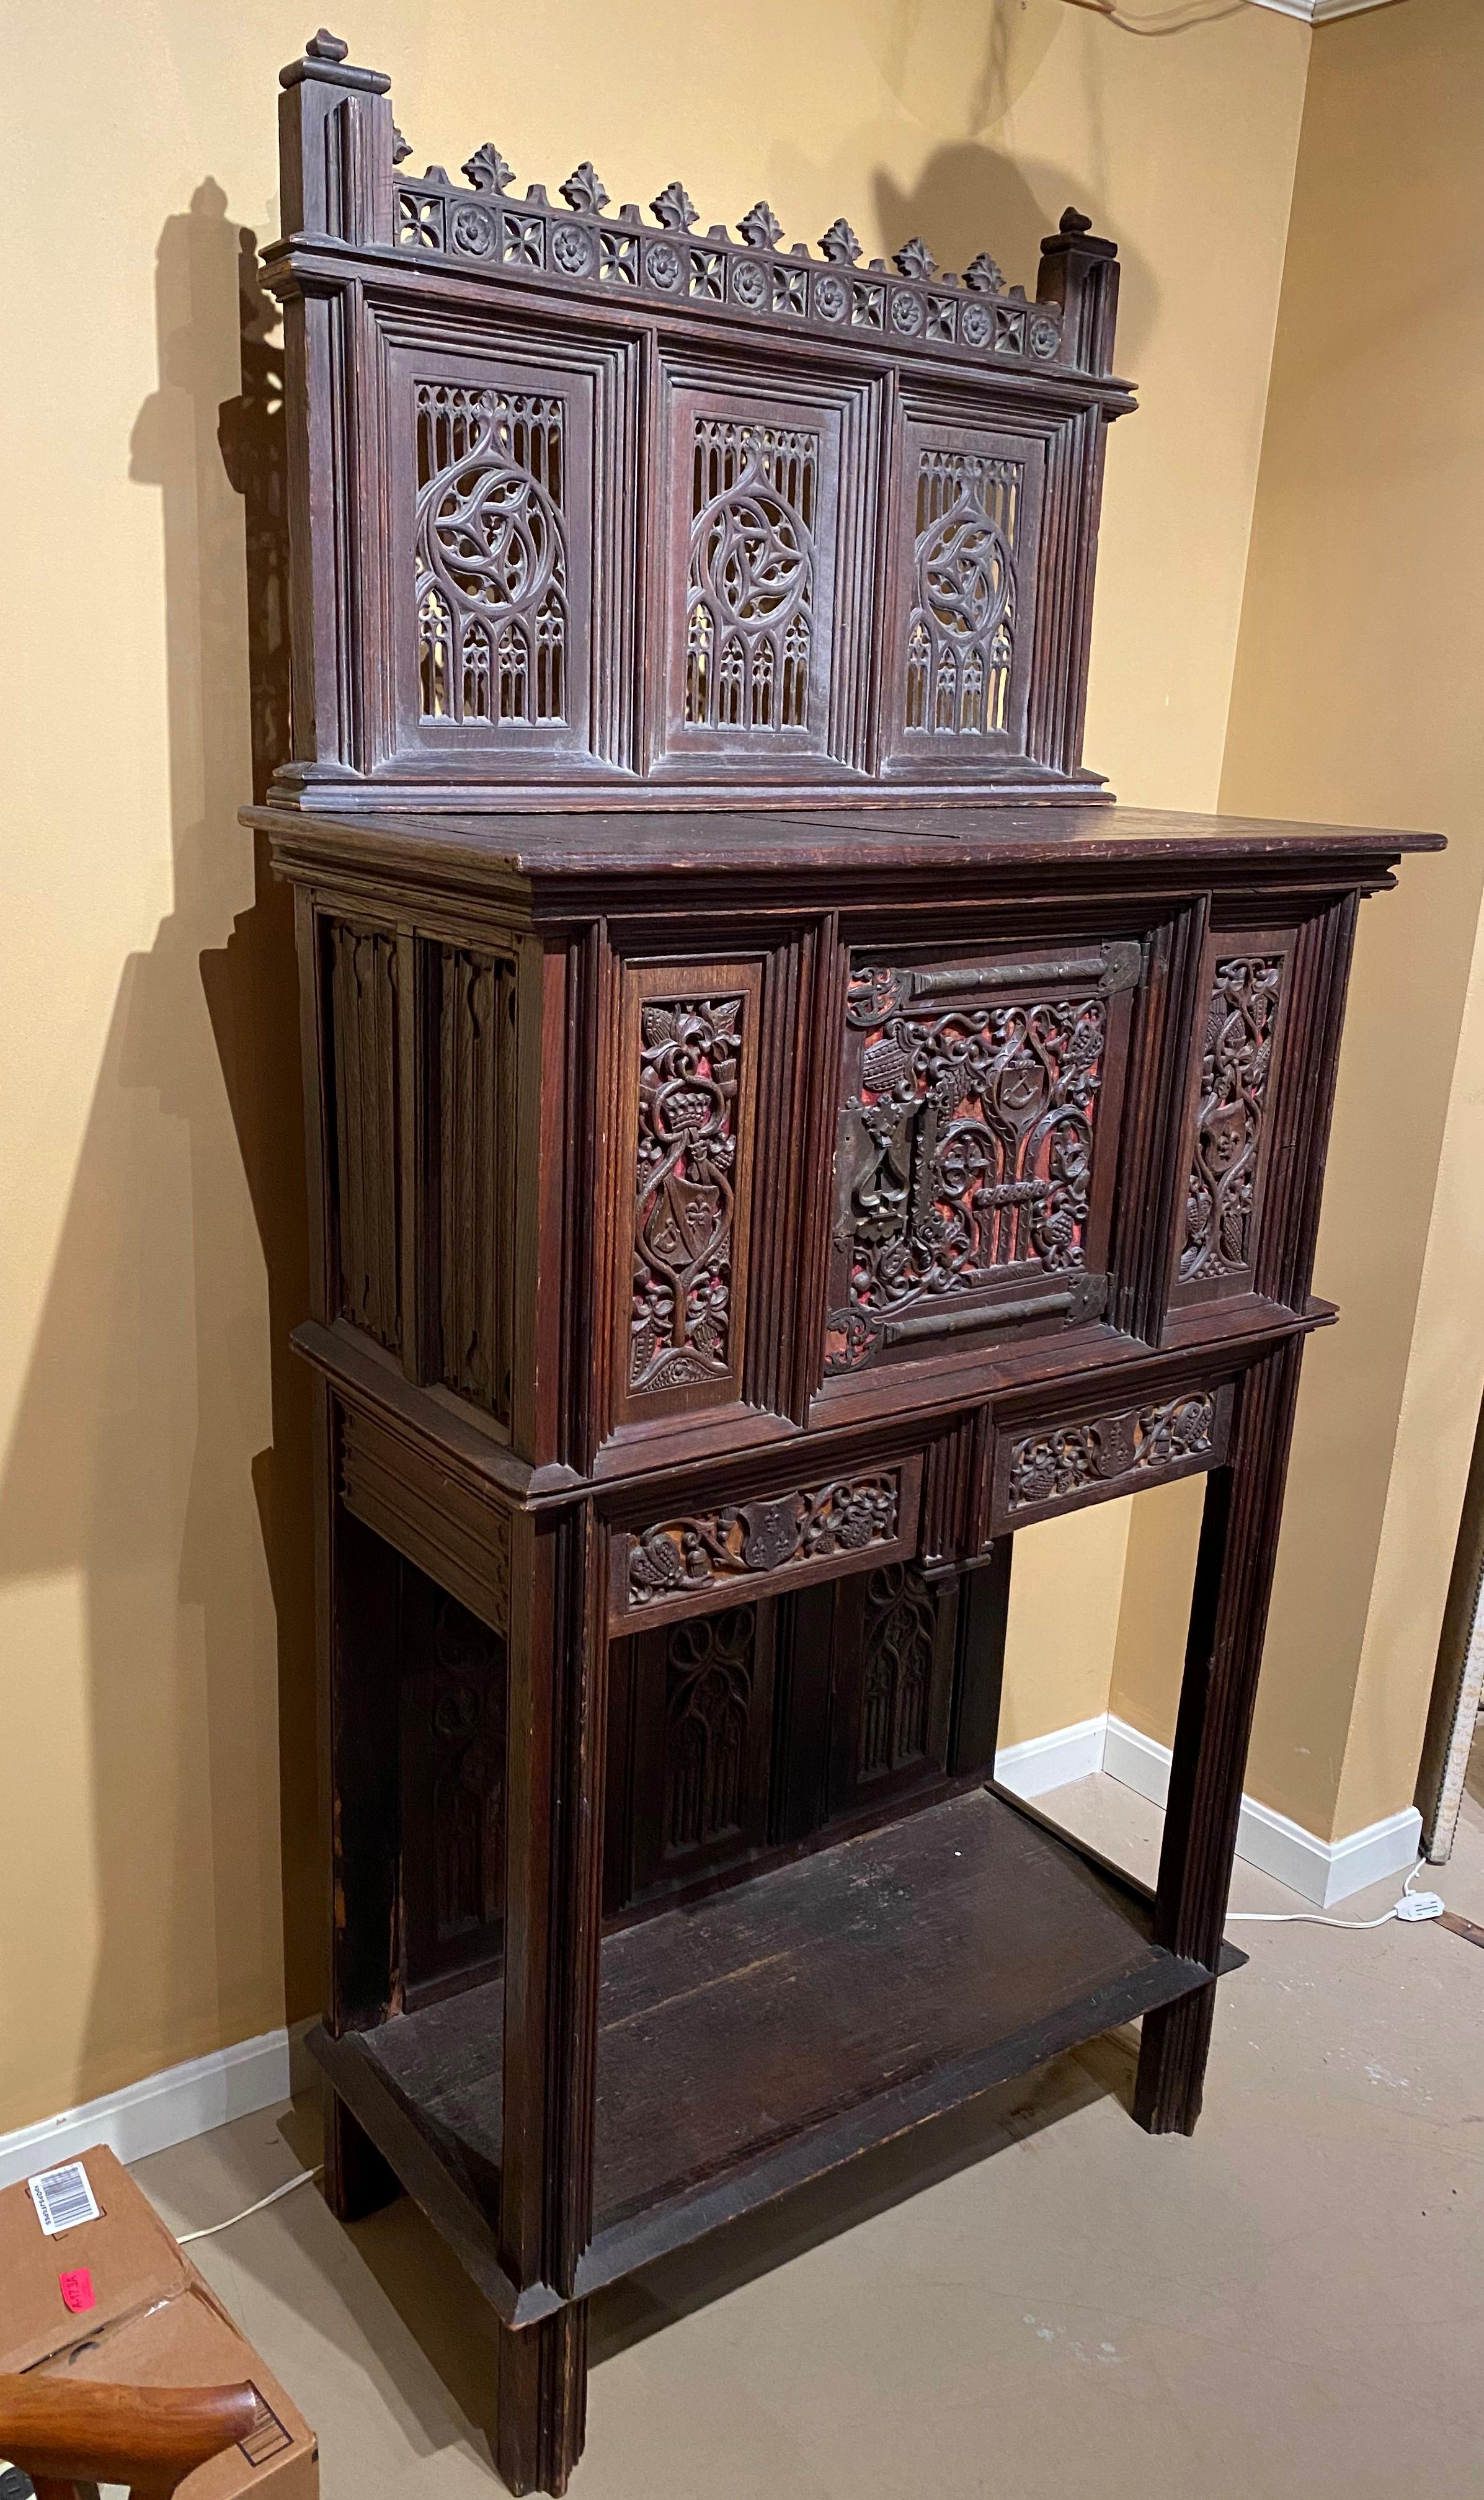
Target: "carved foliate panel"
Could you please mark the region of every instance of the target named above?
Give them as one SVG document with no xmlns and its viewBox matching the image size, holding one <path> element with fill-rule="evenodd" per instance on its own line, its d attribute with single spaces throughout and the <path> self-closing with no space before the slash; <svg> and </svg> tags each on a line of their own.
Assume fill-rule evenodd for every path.
<svg viewBox="0 0 1484 2500">
<path fill-rule="evenodd" d="M 514 971 L 511 964 L 459 947 L 443 945 L 435 953 L 437 1037 L 436 1155 L 439 1357 L 438 1375 L 444 1385 L 508 1424 L 510 1416 L 513 1284 L 514 1072 Z"/>
<path fill-rule="evenodd" d="M 899 587 L 884 698 L 883 740 L 899 766 L 982 769 L 987 756 L 1024 754 L 1035 623 L 1044 444 L 1031 437 L 965 434 L 960 429 L 910 424 L 904 428 L 899 485 L 892 514 Z"/>
<path fill-rule="evenodd" d="M 833 1477 L 784 1492 L 694 1507 L 650 1521 L 614 1537 L 613 1614 L 617 1622 L 724 1602 L 740 1585 L 784 1586 L 815 1580 L 856 1568 L 874 1554 L 886 1560 L 909 1550 L 915 1528 L 921 1462 L 914 1459 L 884 1467 Z"/>
<path fill-rule="evenodd" d="M 1208 1469 L 1225 1456 L 1233 1392 L 1224 1387 L 1199 1388 L 1142 1403 L 1031 1427 L 1006 1428 L 997 1438 L 991 1484 L 989 1535 L 1156 1482 Z"/>
<path fill-rule="evenodd" d="M 1253 1287 L 1277 1057 L 1290 955 L 1284 941 L 1247 946 L 1222 936 L 1207 966 L 1207 1003 L 1187 1149 L 1187 1175 L 1180 1220 L 1171 1300 L 1177 1302 L 1223 1299 Z"/>
<path fill-rule="evenodd" d="M 626 973 L 621 1036 L 626 1133 L 617 1178 L 623 1203 L 619 1231 L 620 1275 L 615 1279 L 614 1408 L 618 1421 L 737 1399 L 742 1390 L 761 971 L 755 964 L 661 970 L 634 968 Z"/>
<path fill-rule="evenodd" d="M 505 1898 L 506 1760 L 508 1698 L 506 1647 L 501 1637 L 418 1571 L 405 1574 L 401 1650 L 403 1783 L 406 1836 L 404 1855 L 409 1977 L 413 1984 L 484 1958 L 498 1947 Z"/>
<path fill-rule="evenodd" d="M 589 746 L 590 699 L 593 384 L 588 375 L 525 363 L 445 359 L 435 368 L 403 348 L 391 357 L 396 412 L 404 429 L 408 510 L 402 514 L 405 550 L 392 590 L 399 626 L 399 746 L 404 750 L 488 756 L 492 765 L 528 770 L 538 755 L 570 756 Z"/>
<path fill-rule="evenodd" d="M 1105 1299 L 1106 1218 L 1123 1082 L 1129 987 L 1138 978 L 1140 948 L 1131 940 L 1089 952 L 1027 961 L 907 969 L 858 964 L 849 982 L 825 1371 L 844 1374 L 897 1349 L 912 1350 L 979 1328 L 1038 1321 L 1066 1326 L 1098 1315 Z"/>
<path fill-rule="evenodd" d="M 338 921 L 326 922 L 328 1047 L 334 1093 L 332 1190 L 333 1227 L 338 1255 L 340 1315 L 394 1352 L 401 1347 L 399 954 L 395 935 Z"/>
</svg>

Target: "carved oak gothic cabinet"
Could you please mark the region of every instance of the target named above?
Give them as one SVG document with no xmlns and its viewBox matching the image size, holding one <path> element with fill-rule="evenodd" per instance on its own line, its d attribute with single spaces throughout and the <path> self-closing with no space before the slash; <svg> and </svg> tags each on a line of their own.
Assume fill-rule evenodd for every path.
<svg viewBox="0 0 1484 2500">
<path fill-rule="evenodd" d="M 1027 298 L 984 253 L 954 278 L 917 238 L 866 267 L 848 226 L 789 248 L 768 205 L 704 233 L 680 184 L 614 213 L 592 166 L 520 196 L 497 148 L 412 176 L 381 77 L 321 32 L 281 78 L 283 239 L 265 257 L 286 322 L 295 760 L 255 811 L 297 899 L 313 1238 L 313 1317 L 297 1340 L 318 1377 L 323 1757 L 332 1869 L 326 2015 L 313 2042 L 331 2086 L 327 2192 L 344 2217 L 409 2189 L 500 2318 L 499 2464 L 512 2489 L 562 2491 L 582 2444 L 587 2297 L 650 2258 L 1073 2044 L 1141 2016 L 1137 2116 L 1154 2133 L 1196 2121 L 1303 1340 L 1335 1314 L 1308 1286 L 1354 914 L 1416 837 L 1122 810 L 1079 757 L 1105 429 L 1134 403 L 1113 373 L 1116 250 L 1069 211 Z M 1207 1486 L 1160 1877 L 1153 1894 L 1065 1839 L 992 1779 L 1011 1541 L 1018 1527 L 1197 1471 Z"/>
</svg>

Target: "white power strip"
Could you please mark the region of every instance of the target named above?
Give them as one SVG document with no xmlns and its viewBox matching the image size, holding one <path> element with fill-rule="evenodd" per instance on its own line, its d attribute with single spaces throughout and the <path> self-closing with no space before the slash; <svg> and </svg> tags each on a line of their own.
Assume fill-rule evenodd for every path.
<svg viewBox="0 0 1484 2500">
<path fill-rule="evenodd" d="M 1226 1924 L 1242 1923 L 1283 1924 L 1296 1923 L 1318 1924 L 1333 1927 L 1359 1930 L 1378 1928 L 1395 1919 L 1409 1923 L 1418 1923 L 1441 1917 L 1445 1909 L 1445 1901 L 1435 1892 L 1413 1892 L 1412 1888 L 1426 1861 L 1420 1858 L 1405 1883 L 1402 1893 L 1389 1910 L 1376 1919 L 1357 1921 L 1339 1919 L 1316 1912 L 1289 1913 L 1228 1913 Z"/>
</svg>

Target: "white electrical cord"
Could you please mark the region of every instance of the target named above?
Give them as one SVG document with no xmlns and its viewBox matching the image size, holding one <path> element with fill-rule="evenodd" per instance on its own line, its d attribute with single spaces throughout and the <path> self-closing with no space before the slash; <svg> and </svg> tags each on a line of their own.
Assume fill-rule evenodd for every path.
<svg viewBox="0 0 1484 2500">
<path fill-rule="evenodd" d="M 1443 1899 L 1435 1892 L 1413 1893 L 1411 1889 L 1427 1860 L 1420 1858 L 1406 1880 L 1402 1893 L 1393 1907 L 1376 1919 L 1357 1921 L 1336 1919 L 1321 1913 L 1228 1913 L 1227 1923 L 1305 1923 L 1354 1930 L 1372 1929 L 1396 1920 L 1414 1923 L 1440 1917 L 1446 1907 Z"/>
<path fill-rule="evenodd" d="M 322 2164 L 307 2169 L 285 2182 L 247 2208 L 215 2224 L 178 2236 L 178 2244 L 183 2246 L 212 2237 L 273 2205 L 291 2192 L 320 2175 Z"/>
</svg>

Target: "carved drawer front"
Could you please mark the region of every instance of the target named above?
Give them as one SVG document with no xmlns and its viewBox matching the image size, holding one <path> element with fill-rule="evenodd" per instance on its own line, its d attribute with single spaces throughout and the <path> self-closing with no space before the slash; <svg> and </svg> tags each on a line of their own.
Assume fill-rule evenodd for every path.
<svg viewBox="0 0 1484 2500">
<path fill-rule="evenodd" d="M 847 995 L 825 1368 L 827 1376 L 931 1351 L 993 1328 L 1061 1328 L 1100 1316 L 1107 1298 L 1106 1261 L 1133 992 L 1142 969 L 1137 938 L 1077 946 L 1041 943 L 1016 953 L 907 967 L 857 961 Z"/>
<path fill-rule="evenodd" d="M 883 748 L 888 769 L 919 774 L 923 769 L 981 773 L 993 758 L 1024 755 L 1027 744 L 1044 445 L 1033 437 L 907 422 L 900 440 L 893 527 L 896 592 L 884 680 Z"/>
<path fill-rule="evenodd" d="M 1109 1403 L 1080 1415 L 1040 1422 L 1005 1424 L 996 1431 L 990 1474 L 985 1540 L 1049 1516 L 1216 1466 L 1225 1458 L 1234 1393 L 1230 1384 L 1187 1390 L 1128 1404 Z"/>
<path fill-rule="evenodd" d="M 1170 1298 L 1174 1306 L 1231 1298 L 1254 1291 L 1281 1076 L 1282 1047 L 1294 956 L 1295 932 L 1218 933 L 1208 943 L 1202 972 L 1204 1023 L 1194 1058 L 1182 1157 L 1185 1187 L 1180 1197 Z"/>
<path fill-rule="evenodd" d="M 789 1490 L 669 1508 L 640 1525 L 613 1533 L 610 1621 L 614 1628 L 633 1632 L 656 1618 L 688 1615 L 905 1559 L 915 1549 L 922 1462 L 917 1456 L 818 1477 Z"/>
<path fill-rule="evenodd" d="M 756 963 L 625 968 L 620 1023 L 621 1102 L 613 1418 L 618 1425 L 739 1400 L 742 1391 L 763 968 Z"/>
</svg>

